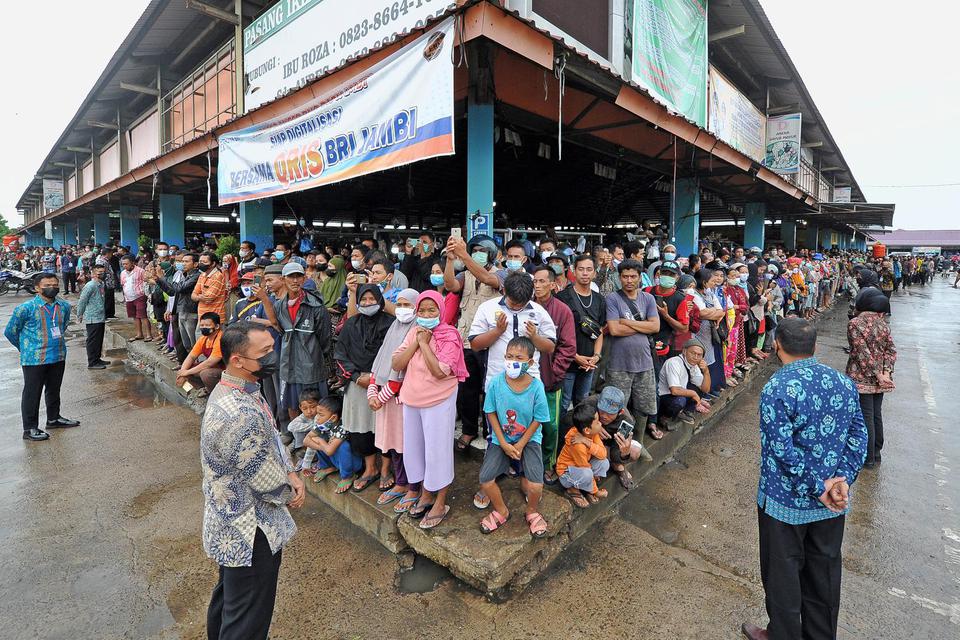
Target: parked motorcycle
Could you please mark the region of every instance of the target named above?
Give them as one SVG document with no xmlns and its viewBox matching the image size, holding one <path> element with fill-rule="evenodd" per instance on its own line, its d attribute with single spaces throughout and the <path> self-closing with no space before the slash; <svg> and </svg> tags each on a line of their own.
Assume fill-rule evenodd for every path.
<svg viewBox="0 0 960 640">
<path fill-rule="evenodd" d="M 12 291 L 18 293 L 23 290 L 32 295 L 37 294 L 33 282 L 38 271 L 33 271 L 23 272 L 12 269 L 4 269 L 0 271 L 0 296 Z"/>
</svg>

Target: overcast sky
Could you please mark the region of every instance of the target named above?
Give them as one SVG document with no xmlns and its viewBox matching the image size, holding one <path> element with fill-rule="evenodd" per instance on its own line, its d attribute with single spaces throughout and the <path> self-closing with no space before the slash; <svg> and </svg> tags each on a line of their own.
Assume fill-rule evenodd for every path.
<svg viewBox="0 0 960 640">
<path fill-rule="evenodd" d="M 960 74 L 957 70 L 956 26 L 960 21 L 960 4 L 938 0 L 913 0 L 907 10 L 890 10 L 872 0 L 761 0 L 869 202 L 896 203 L 895 227 L 921 229 L 960 229 L 960 165 L 952 153 L 960 149 Z M 8 27 L 0 43 L 0 59 L 4 60 L 4 99 L 0 101 L 0 119 L 5 125 L 0 166 L 0 213 L 13 225 L 23 221 L 14 207 L 26 186 L 124 37 L 147 5 L 147 0 L 59 0 L 43 3 L 41 11 L 31 3 L 12 3 L 4 13 Z M 927 187 L 901 185 L 934 185 L 947 183 L 955 186 Z"/>
</svg>

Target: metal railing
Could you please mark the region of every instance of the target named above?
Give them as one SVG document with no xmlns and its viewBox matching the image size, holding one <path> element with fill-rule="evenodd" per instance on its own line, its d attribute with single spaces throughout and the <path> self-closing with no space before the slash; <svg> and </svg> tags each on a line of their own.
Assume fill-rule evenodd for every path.
<svg viewBox="0 0 960 640">
<path fill-rule="evenodd" d="M 832 199 L 832 186 L 818 169 L 811 164 L 801 159 L 799 172 L 795 174 L 783 174 L 785 179 L 798 187 L 807 194 L 812 196 L 820 202 L 830 202 Z"/>
<path fill-rule="evenodd" d="M 233 118 L 236 111 L 236 91 L 235 78 L 236 60 L 233 37 L 231 38 L 163 97 L 160 123 L 163 128 L 163 154 L 184 145 Z"/>
</svg>

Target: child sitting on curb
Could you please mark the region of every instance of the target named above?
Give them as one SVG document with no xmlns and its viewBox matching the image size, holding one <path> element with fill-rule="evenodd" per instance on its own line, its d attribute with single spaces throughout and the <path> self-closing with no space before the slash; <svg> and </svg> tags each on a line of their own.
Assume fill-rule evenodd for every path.
<svg viewBox="0 0 960 640">
<path fill-rule="evenodd" d="M 566 490 L 573 504 L 579 508 L 585 508 L 590 504 L 594 504 L 608 495 L 607 489 L 598 489 L 597 479 L 606 477 L 610 464 L 605 447 L 599 434 L 602 427 L 595 405 L 589 402 L 581 402 L 573 411 L 573 428 L 566 433 L 564 445 L 557 460 L 556 471 L 560 483 Z M 586 499 L 582 492 L 586 492 Z"/>
<path fill-rule="evenodd" d="M 314 450 L 318 459 L 318 470 L 313 480 L 316 484 L 338 471 L 340 478 L 336 490 L 337 494 L 345 493 L 352 485 L 353 475 L 363 467 L 363 459 L 352 452 L 346 432 L 341 422 L 342 400 L 339 396 L 329 396 L 319 401 L 316 411 L 315 428 L 303 438 L 309 454 Z"/>
<path fill-rule="evenodd" d="M 299 394 L 299 406 L 301 414 L 289 422 L 288 429 L 294 438 L 293 445 L 294 454 L 304 448 L 304 440 L 308 433 L 314 429 L 318 403 L 322 399 L 319 391 L 315 389 L 306 389 Z M 306 477 L 314 474 L 315 470 L 312 466 L 314 455 L 313 451 L 307 450 L 297 467 L 297 471 L 302 471 Z"/>
<path fill-rule="evenodd" d="M 487 535 L 507 523 L 510 515 L 496 480 L 509 471 L 511 460 L 521 461 L 524 477 L 521 481 L 521 488 L 527 499 L 526 518 L 531 534 L 536 537 L 543 537 L 547 531 L 547 523 L 538 510 L 543 488 L 543 465 L 541 445 L 541 423 L 550 419 L 549 409 L 543 383 L 527 373 L 534 360 L 535 346 L 528 337 L 515 337 L 508 343 L 505 354 L 506 366 L 504 372 L 491 379 L 486 390 L 484 409 L 492 431 L 491 442 L 486 451 L 480 473 L 481 489 L 490 500 L 493 510 L 481 522 L 481 531 Z"/>
</svg>

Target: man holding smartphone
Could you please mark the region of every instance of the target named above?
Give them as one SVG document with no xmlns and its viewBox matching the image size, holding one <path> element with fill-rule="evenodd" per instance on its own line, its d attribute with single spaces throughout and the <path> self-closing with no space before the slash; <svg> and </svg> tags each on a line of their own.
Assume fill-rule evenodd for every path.
<svg viewBox="0 0 960 640">
<path fill-rule="evenodd" d="M 408 278 L 410 287 L 418 291 L 425 291 L 432 288 L 430 281 L 433 265 L 441 263 L 440 253 L 436 251 L 434 233 L 425 230 L 420 236 L 416 245 L 403 261 L 401 265 L 401 270 Z"/>
</svg>

